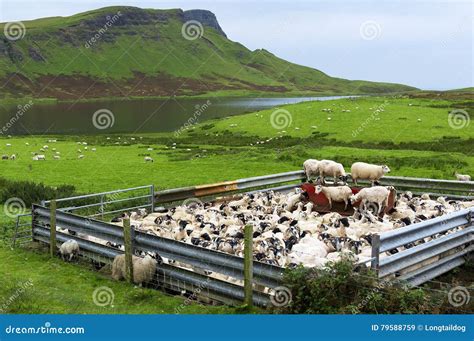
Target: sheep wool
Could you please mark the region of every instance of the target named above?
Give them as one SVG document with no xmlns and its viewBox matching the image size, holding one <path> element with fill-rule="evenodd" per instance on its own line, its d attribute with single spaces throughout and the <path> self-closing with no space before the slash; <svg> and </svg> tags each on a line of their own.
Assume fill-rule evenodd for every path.
<svg viewBox="0 0 474 341">
<path fill-rule="evenodd" d="M 133 268 L 133 282 L 136 284 L 141 285 L 146 282 L 150 282 L 153 278 L 156 271 L 157 261 L 148 255 L 143 258 L 136 256 L 132 256 Z M 116 280 L 120 280 L 125 278 L 126 274 L 125 263 L 125 255 L 123 254 L 115 257 L 112 266 L 112 278 Z"/>
</svg>

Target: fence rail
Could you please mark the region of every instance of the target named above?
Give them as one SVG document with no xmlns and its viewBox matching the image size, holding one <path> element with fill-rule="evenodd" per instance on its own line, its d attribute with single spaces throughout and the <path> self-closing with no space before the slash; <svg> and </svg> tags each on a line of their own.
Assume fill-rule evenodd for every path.
<svg viewBox="0 0 474 341">
<path fill-rule="evenodd" d="M 474 234 L 473 227 L 474 209 L 471 208 L 378 235 L 373 238 L 371 266 L 378 271 L 380 278 L 394 277 L 406 281 L 411 285 L 419 285 L 463 263 L 465 256 L 474 251 Z M 154 210 L 156 204 L 162 205 L 191 198 L 203 198 L 218 199 L 224 196 L 241 192 L 250 193 L 263 190 L 288 191 L 298 186 L 305 177 L 302 170 L 255 177 L 204 185 L 164 190 L 155 192 L 153 186 L 145 186 L 60 199 L 56 202 L 63 203 L 98 198 L 98 202 L 89 202 L 76 206 L 67 205 L 55 211 L 57 226 L 86 235 L 124 245 L 123 228 L 94 219 L 99 216 L 144 207 Z M 237 279 L 243 279 L 244 263 L 243 258 L 177 241 L 151 235 L 138 231 L 133 232 L 133 246 L 135 250 L 156 252 L 164 257 L 187 265 L 192 268 L 210 271 Z M 157 268 L 160 285 L 169 288 L 189 290 L 204 283 L 209 290 L 211 298 L 227 303 L 242 302 L 244 293 L 243 287 L 216 279 L 196 272 L 171 265 L 165 264 Z M 435 194 L 460 199 L 474 199 L 474 182 L 466 182 L 417 178 L 393 177 L 386 176 L 380 180 L 381 185 L 391 185 L 399 189 L 411 190 L 415 193 L 428 191 Z M 31 228 L 27 237 L 47 243 L 50 241 L 50 209 L 49 200 L 33 206 Z M 281 284 L 284 269 L 274 266 L 254 261 L 253 266 L 254 282 L 265 287 L 273 288 Z M 59 232 L 56 238 L 62 242 L 69 238 L 77 240 L 82 250 L 91 254 L 96 254 L 111 260 L 122 251 L 100 244 Z M 431 236 L 445 233 L 457 227 L 464 227 L 458 231 L 440 237 L 381 259 L 383 253 L 424 239 Z M 257 290 L 254 294 L 254 303 L 258 305 L 268 305 L 269 296 Z M 118 198 L 106 199 L 121 193 L 131 193 L 146 190 L 147 194 Z M 26 224 L 20 224 L 19 217 L 13 243 L 24 237 L 19 231 Z M 78 210 L 99 207 L 96 213 L 85 215 L 79 215 Z M 106 211 L 104 207 L 126 203 L 128 207 Z M 129 205 L 134 200 L 146 200 L 143 205 Z M 369 183 L 361 181 L 361 186 Z"/>
<path fill-rule="evenodd" d="M 301 170 L 269 175 L 247 178 L 198 186 L 185 187 L 173 189 L 163 190 L 155 192 L 155 203 L 164 204 L 194 197 L 198 198 L 203 197 L 230 194 L 251 189 L 280 185 L 279 187 L 275 187 L 269 188 L 275 190 L 288 190 L 298 186 L 298 182 L 306 179 L 304 172 Z M 406 177 L 397 177 L 387 176 L 380 179 L 380 184 L 386 186 L 394 186 L 397 188 L 415 190 L 416 194 L 423 192 L 431 191 L 430 194 L 436 195 L 440 195 L 455 199 L 474 199 L 474 182 L 468 182 Z M 369 181 L 358 181 L 362 185 L 368 185 Z M 292 184 L 282 185 L 280 184 L 293 182 Z"/>
<path fill-rule="evenodd" d="M 244 259 L 221 252 L 207 249 L 177 241 L 147 234 L 139 231 L 133 231 L 133 247 L 138 250 L 156 252 L 164 257 L 190 266 L 194 268 L 218 273 L 238 279 L 243 279 L 244 265 Z M 109 242 L 124 244 L 123 228 L 100 221 L 56 210 L 56 223 L 58 227 L 76 232 L 85 235 L 89 235 Z M 273 288 L 280 285 L 284 269 L 274 266 L 254 261 L 253 266 L 254 282 L 263 286 Z M 49 224 L 51 213 L 49 209 L 35 204 L 32 211 L 33 217 L 33 239 L 49 243 L 50 232 Z M 158 270 L 164 272 L 170 279 L 193 285 L 207 277 L 194 272 L 169 265 L 165 270 L 159 268 Z M 243 287 L 208 277 L 210 282 L 209 286 L 214 286 L 215 294 L 224 296 L 231 300 L 243 298 Z M 108 258 L 114 258 L 120 251 L 76 237 L 71 237 L 79 243 L 80 247 Z M 256 291 L 254 291 L 254 304 L 262 306 L 268 303 L 269 295 Z M 57 239 L 62 242 L 72 236 L 58 232 Z M 180 275 L 174 279 L 173 274 Z"/>
<path fill-rule="evenodd" d="M 455 212 L 436 218 L 384 233 L 378 236 L 373 244 L 372 254 L 374 258 L 372 265 L 378 272 L 380 278 L 392 276 L 399 280 L 404 280 L 410 285 L 419 285 L 465 262 L 463 257 L 474 250 L 474 208 L 470 208 Z M 380 259 L 380 254 L 404 245 L 412 245 L 423 240 L 418 246 L 411 247 L 387 257 Z M 426 237 L 439 236 L 427 242 L 424 242 Z M 446 233 L 454 229 L 458 230 Z"/>
</svg>

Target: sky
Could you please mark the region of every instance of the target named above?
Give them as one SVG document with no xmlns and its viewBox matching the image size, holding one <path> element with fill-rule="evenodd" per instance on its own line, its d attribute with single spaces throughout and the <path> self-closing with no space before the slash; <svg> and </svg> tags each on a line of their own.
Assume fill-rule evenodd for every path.
<svg viewBox="0 0 474 341">
<path fill-rule="evenodd" d="M 19 21 L 52 16 L 66 16 L 89 10 L 108 6 L 121 5 L 161 9 L 171 8 L 194 9 L 208 9 L 215 13 L 220 24 L 229 39 L 239 42 L 252 50 L 263 48 L 286 60 L 315 68 L 335 77 L 407 84 L 424 89 L 442 90 L 474 86 L 473 74 L 474 56 L 473 49 L 474 1 L 425 1 L 409 0 L 387 1 L 364 1 L 272 0 L 218 0 L 210 1 L 188 0 L 184 1 L 116 0 L 0 0 L 0 22 Z"/>
</svg>

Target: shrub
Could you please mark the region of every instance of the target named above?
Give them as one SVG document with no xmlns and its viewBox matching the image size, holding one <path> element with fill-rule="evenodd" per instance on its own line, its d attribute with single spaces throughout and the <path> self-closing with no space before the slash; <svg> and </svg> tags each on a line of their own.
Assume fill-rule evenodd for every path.
<svg viewBox="0 0 474 341">
<path fill-rule="evenodd" d="M 421 289 L 408 289 L 400 285 L 396 285 L 391 282 L 378 280 L 373 272 L 367 269 L 355 272 L 353 263 L 349 260 L 344 260 L 336 263 L 331 263 L 324 269 L 298 267 L 287 271 L 284 277 L 284 285 L 290 289 L 292 294 L 292 301 L 286 306 L 275 308 L 275 312 L 294 314 L 324 314 L 387 313 L 431 313 L 436 300 Z"/>
</svg>

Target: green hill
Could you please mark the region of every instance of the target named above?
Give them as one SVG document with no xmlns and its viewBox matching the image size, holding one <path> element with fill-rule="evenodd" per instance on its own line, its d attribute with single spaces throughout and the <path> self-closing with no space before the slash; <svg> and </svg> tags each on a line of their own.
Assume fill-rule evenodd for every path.
<svg viewBox="0 0 474 341">
<path fill-rule="evenodd" d="M 385 93 L 415 90 L 415 88 L 399 84 L 353 81 L 331 77 L 318 70 L 290 63 L 265 50 L 251 51 L 244 46 L 227 38 L 213 13 L 203 10 L 183 11 L 179 9 L 168 10 L 143 9 L 131 7 L 109 7 L 67 17 L 52 17 L 23 22 L 25 29 L 23 38 L 16 40 L 8 39 L 4 35 L 0 41 L 0 73 L 1 95 L 8 97 L 18 97 L 27 96 L 69 99 L 120 96 L 147 96 L 198 95 L 212 92 L 232 95 L 269 94 L 284 95 L 351 94 Z M 194 40 L 184 39 L 183 24 L 195 19 L 202 24 L 202 35 Z M 7 24 L 3 23 L 0 27 L 2 33 Z"/>
</svg>

